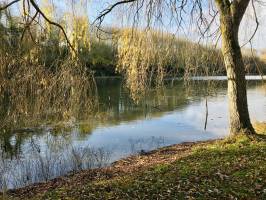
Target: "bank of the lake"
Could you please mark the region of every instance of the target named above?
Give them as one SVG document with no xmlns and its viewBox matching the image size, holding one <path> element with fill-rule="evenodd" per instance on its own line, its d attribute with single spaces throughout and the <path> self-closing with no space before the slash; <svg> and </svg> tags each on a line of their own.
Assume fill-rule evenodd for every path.
<svg viewBox="0 0 266 200">
<path fill-rule="evenodd" d="M 256 124 L 256 131 L 262 136 L 258 137 L 248 137 L 243 135 L 227 138 L 223 140 L 212 140 L 204 142 L 186 143 L 171 146 L 133 156 L 116 162 L 111 166 L 106 168 L 91 170 L 86 170 L 78 173 L 55 179 L 46 183 L 37 184 L 17 190 L 9 191 L 4 197 L 8 199 L 266 199 L 266 142 L 264 136 L 266 133 L 266 123 L 263 124 Z"/>
</svg>

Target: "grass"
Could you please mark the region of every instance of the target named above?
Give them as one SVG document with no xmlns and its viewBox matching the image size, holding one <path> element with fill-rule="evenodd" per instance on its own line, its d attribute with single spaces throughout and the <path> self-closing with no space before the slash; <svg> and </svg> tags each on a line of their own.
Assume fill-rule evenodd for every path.
<svg viewBox="0 0 266 200">
<path fill-rule="evenodd" d="M 63 184 L 59 186 L 47 188 L 43 191 L 29 196 L 25 195 L 25 199 L 125 199 L 266 199 L 266 142 L 249 138 L 244 135 L 239 136 L 218 141 L 194 145 L 186 151 L 178 151 L 171 155 L 180 154 L 176 159 L 171 162 L 167 159 L 163 162 L 142 168 L 132 170 L 131 173 L 127 173 L 91 180 L 84 178 L 83 180 L 74 180 L 70 178 L 67 184 Z M 255 127 L 258 132 L 266 134 L 266 124 L 256 124 Z M 168 151 L 172 147 L 168 147 L 163 149 Z M 20 194 L 13 193 L 13 198 Z M 145 155 L 149 157 L 152 155 Z M 80 181 L 82 184 L 77 183 Z"/>
</svg>

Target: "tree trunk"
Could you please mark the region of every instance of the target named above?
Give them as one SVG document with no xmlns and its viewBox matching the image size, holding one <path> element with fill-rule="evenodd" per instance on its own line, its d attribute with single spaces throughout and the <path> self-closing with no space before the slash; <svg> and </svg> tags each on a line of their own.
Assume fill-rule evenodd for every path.
<svg viewBox="0 0 266 200">
<path fill-rule="evenodd" d="M 238 36 L 239 25 L 236 25 L 233 21 L 231 15 L 221 15 L 220 18 L 221 23 L 222 43 L 222 51 L 225 65 L 227 73 L 228 83 L 228 92 L 229 114 L 229 118 L 230 134 L 234 135 L 242 132 L 249 134 L 253 134 L 255 132 L 251 123 L 250 120 L 248 108 L 246 87 L 245 70 L 244 64 L 242 56 L 241 49 L 239 45 Z"/>
</svg>

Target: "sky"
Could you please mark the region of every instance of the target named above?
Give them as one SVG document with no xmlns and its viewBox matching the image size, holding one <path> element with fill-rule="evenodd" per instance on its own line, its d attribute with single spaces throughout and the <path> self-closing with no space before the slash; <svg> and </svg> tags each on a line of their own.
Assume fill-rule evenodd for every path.
<svg viewBox="0 0 266 200">
<path fill-rule="evenodd" d="M 257 32 L 253 40 L 252 41 L 254 48 L 261 50 L 266 49 L 266 3 L 265 6 L 262 6 L 258 4 L 254 4 L 256 5 L 256 12 L 258 17 L 259 23 L 258 31 Z M 241 43 L 248 41 L 254 32 L 256 25 L 254 18 L 254 12 L 251 5 L 250 4 L 248 8 L 241 24 L 240 33 L 239 32 Z"/>
<path fill-rule="evenodd" d="M 262 0 L 262 2 L 265 1 L 265 6 L 255 3 L 256 11 L 258 17 L 259 23 L 259 27 L 255 36 L 252 40 L 252 45 L 255 50 L 261 51 L 266 48 L 266 0 Z M 241 24 L 239 33 L 240 45 L 244 44 L 249 40 L 255 29 L 256 25 L 254 18 L 254 13 L 251 5 L 249 5 L 244 18 Z M 87 10 L 87 14 L 91 20 L 89 21 L 93 21 L 99 14 L 102 11 L 110 5 L 110 3 L 116 2 L 118 0 L 87 0 L 88 4 L 86 8 L 83 7 L 82 9 Z M 104 24 L 117 26 L 121 26 L 121 15 L 116 14 L 118 13 L 124 15 L 128 13 L 123 13 L 124 11 L 122 7 L 118 7 L 110 14 L 105 18 Z M 195 26 L 188 23 L 188 19 L 186 19 L 188 24 L 185 28 L 185 31 L 181 31 L 177 32 L 177 36 L 182 37 L 186 37 L 194 41 L 194 42 L 198 42 L 199 38 L 198 30 Z M 78 0 L 36 0 L 41 6 L 41 2 L 49 1 L 53 2 L 56 8 L 58 15 L 62 14 L 64 10 L 70 9 L 70 1 L 80 1 Z M 176 33 L 177 26 L 174 24 L 170 24 L 172 25 L 165 26 L 164 29 L 172 33 Z M 212 38 L 204 40 L 208 43 L 212 43 L 217 42 Z M 0 0 L 0 2 L 9 2 L 12 0 Z M 169 20 L 167 14 L 164 18 L 165 21 Z M 244 47 L 246 48 L 250 48 L 249 44 Z M 215 25 L 212 29 L 216 29 Z M 81 12 L 78 9 L 77 13 Z M 123 21 L 124 26 L 126 21 Z M 80 0 L 85 2 L 86 0 Z M 203 6 L 207 7 L 207 4 Z M 191 0 L 187 2 L 191 2 Z"/>
<path fill-rule="evenodd" d="M 265 2 L 265 6 L 257 3 L 255 3 L 256 11 L 257 16 L 259 21 L 259 26 L 255 36 L 252 40 L 252 47 L 257 50 L 260 51 L 266 49 L 266 0 Z M 250 2 L 250 4 L 243 19 L 240 27 L 239 36 L 241 46 L 247 43 L 254 32 L 256 25 L 254 14 L 254 12 Z M 93 20 L 104 8 L 108 7 L 108 2 L 114 2 L 114 0 L 113 1 L 107 0 L 91 0 L 91 7 L 89 11 L 90 15 L 90 16 Z M 186 36 L 187 35 L 193 40 L 199 37 L 198 32 L 195 27 L 190 27 L 188 31 L 187 29 Z M 118 17 L 116 17 L 114 15 L 106 17 L 105 22 L 108 24 L 112 23 L 111 20 L 115 24 L 119 21 Z M 170 30 L 166 29 L 171 32 L 175 32 L 176 27 L 171 25 Z M 245 48 L 250 48 L 250 44 L 246 44 Z M 194 28 L 194 32 L 190 33 Z M 183 37 L 184 33 L 180 33 Z M 211 40 L 207 42 L 213 42 L 211 38 Z M 119 11 L 119 8 L 116 10 L 115 11 Z"/>
</svg>

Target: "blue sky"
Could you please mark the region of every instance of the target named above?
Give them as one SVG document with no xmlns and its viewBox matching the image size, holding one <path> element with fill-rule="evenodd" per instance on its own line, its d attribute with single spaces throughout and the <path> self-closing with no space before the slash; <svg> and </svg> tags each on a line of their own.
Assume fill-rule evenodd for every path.
<svg viewBox="0 0 266 200">
<path fill-rule="evenodd" d="M 260 25 L 256 35 L 252 41 L 253 47 L 254 48 L 259 50 L 266 49 L 266 7 L 260 6 L 257 4 L 256 6 L 257 10 L 257 14 L 259 19 Z M 253 32 L 255 28 L 255 24 L 253 11 L 251 5 L 247 10 L 246 15 L 243 20 L 241 26 L 239 36 L 240 34 L 240 43 L 245 43 L 249 39 Z M 109 4 L 117 1 L 115 0 L 87 0 L 88 2 L 87 12 L 90 19 L 92 22 L 104 8 L 107 8 Z M 119 26 L 121 25 L 121 19 L 122 19 L 121 15 L 124 15 L 122 7 L 118 7 L 110 14 L 105 18 L 104 24 Z M 199 35 L 197 33 L 197 28 L 194 26 L 187 26 L 185 29 L 185 33 L 182 31 L 176 34 L 182 37 L 185 35 L 190 39 L 198 42 Z M 69 9 L 71 8 L 70 3 L 73 0 L 59 0 L 61 1 L 53 0 L 49 0 L 56 5 L 56 10 L 59 15 L 63 13 L 63 10 Z M 164 29 L 173 33 L 174 33 L 177 27 L 174 23 L 170 25 L 171 26 L 167 25 Z M 12 0 L 0 0 L 0 2 L 9 2 Z M 213 44 L 213 39 L 210 39 L 206 41 Z M 166 15 L 165 21 L 169 20 Z M 39 3 L 45 0 L 38 0 Z M 216 26 L 212 29 L 217 28 Z M 249 48 L 248 44 L 246 47 Z M 185 21 L 188 22 L 188 19 Z M 125 21 L 124 24 L 125 26 Z"/>
<path fill-rule="evenodd" d="M 260 4 L 255 4 L 256 8 L 257 15 L 260 23 L 258 30 L 253 40 L 252 41 L 253 48 L 255 48 L 259 50 L 266 49 L 266 6 L 258 5 Z M 240 42 L 242 44 L 246 43 L 249 39 L 253 33 L 255 29 L 256 23 L 255 23 L 253 10 L 251 5 L 249 5 L 245 16 L 242 22 L 239 34 Z M 90 15 L 91 19 L 95 19 L 96 16 L 98 16 L 99 12 L 103 10 L 104 8 L 108 7 L 109 3 L 116 1 L 114 0 L 90 0 L 90 7 L 88 11 L 89 15 Z M 105 22 L 105 23 L 110 24 L 114 24 L 116 25 L 120 23 L 120 17 L 119 17 L 113 13 L 121 12 L 121 8 L 117 8 L 112 14 L 106 17 Z M 191 26 L 186 30 L 186 35 L 192 39 L 196 41 L 199 35 L 196 32 L 196 28 Z M 175 32 L 176 27 L 175 25 L 171 25 L 171 27 L 166 28 L 167 30 L 171 32 Z M 183 38 L 184 34 L 183 32 L 179 32 L 179 33 Z M 244 47 L 248 48 L 251 46 L 247 45 Z M 208 42 L 212 42 L 212 38 L 211 40 L 207 41 Z"/>
</svg>

